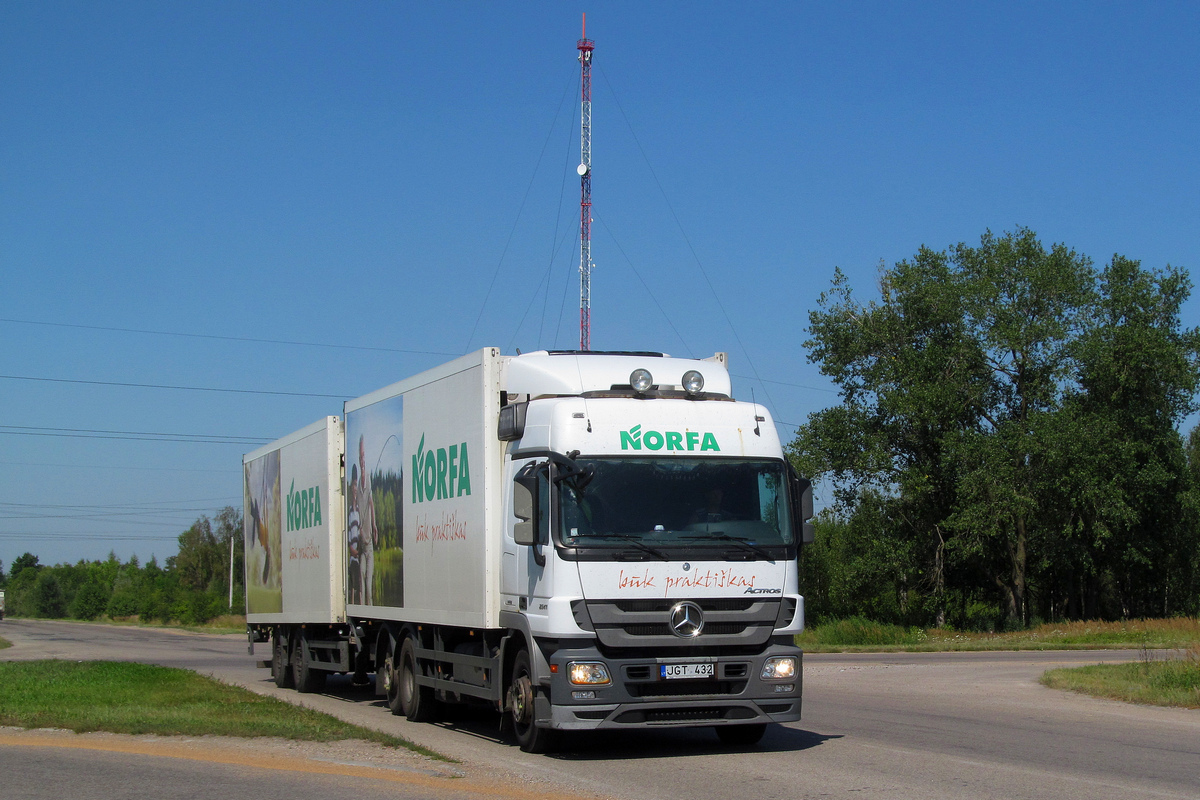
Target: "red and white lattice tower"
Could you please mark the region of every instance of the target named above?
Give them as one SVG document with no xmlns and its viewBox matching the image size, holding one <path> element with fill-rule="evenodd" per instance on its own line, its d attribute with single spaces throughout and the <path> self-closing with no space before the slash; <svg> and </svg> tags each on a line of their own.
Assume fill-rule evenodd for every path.
<svg viewBox="0 0 1200 800">
<path fill-rule="evenodd" d="M 590 351 L 590 282 L 592 265 L 590 249 L 591 199 L 591 65 L 594 42 L 586 38 L 586 15 L 583 16 L 582 37 L 577 44 L 581 69 L 581 163 L 577 169 L 581 182 L 580 239 L 580 351 Z"/>
</svg>

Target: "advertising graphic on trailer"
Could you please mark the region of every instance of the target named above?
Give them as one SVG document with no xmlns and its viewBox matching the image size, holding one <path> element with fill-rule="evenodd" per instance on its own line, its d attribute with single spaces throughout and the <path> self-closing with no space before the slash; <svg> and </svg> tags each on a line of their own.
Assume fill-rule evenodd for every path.
<svg viewBox="0 0 1200 800">
<path fill-rule="evenodd" d="M 281 527 L 280 453 L 276 450 L 244 465 L 244 473 L 246 506 L 244 510 L 244 529 L 247 605 L 247 613 L 269 613 L 282 611 L 282 552 Z"/>
<path fill-rule="evenodd" d="M 345 475 L 347 571 L 346 582 L 348 604 L 399 607 L 404 606 L 403 497 L 404 470 L 403 457 L 403 396 L 397 395 L 346 414 L 346 462 Z"/>
</svg>

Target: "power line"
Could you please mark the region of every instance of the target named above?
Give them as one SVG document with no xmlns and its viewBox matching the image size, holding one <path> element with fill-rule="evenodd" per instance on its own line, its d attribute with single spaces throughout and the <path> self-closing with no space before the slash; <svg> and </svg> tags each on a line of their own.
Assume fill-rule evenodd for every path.
<svg viewBox="0 0 1200 800">
<path fill-rule="evenodd" d="M 238 444 L 247 445 L 268 443 L 271 439 L 263 437 L 252 437 L 229 435 L 217 435 L 106 430 L 100 429 L 83 429 L 0 425 L 0 434 L 11 435 L 41 436 L 67 438 L 134 440 L 218 444 Z"/>
<path fill-rule="evenodd" d="M 782 381 L 763 379 L 751 376 L 739 375 L 735 375 L 731 373 L 731 377 L 747 380 L 752 380 L 761 383 L 768 383 L 815 391 L 837 394 L 837 390 L 826 388 L 810 386 L 796 383 Z"/>
<path fill-rule="evenodd" d="M 210 469 L 167 467 L 145 467 L 102 465 L 29 462 L 0 461 L 0 465 L 9 466 L 89 469 L 164 472 L 188 472 L 229 474 L 240 471 L 237 467 L 225 469 Z"/>
<path fill-rule="evenodd" d="M 0 375 L 0 379 L 27 381 L 91 385 L 108 386 L 128 388 L 141 388 L 247 394 L 320 398 L 349 399 L 347 394 L 327 394 L 296 392 L 188 386 L 172 385 L 146 384 L 138 383 L 40 377 L 7 375 Z"/>
<path fill-rule="evenodd" d="M 113 327 L 39 321 L 4 318 L 0 318 L 0 322 L 19 324 L 113 332 L 129 333 L 240 342 L 275 344 L 283 345 L 398 353 L 420 355 L 456 356 L 461 354 L 448 352 L 415 350 L 372 346 L 331 344 L 325 343 L 216 335 Z"/>
<path fill-rule="evenodd" d="M 227 501 L 229 497 L 217 497 L 215 498 L 205 498 L 181 500 L 160 500 L 135 503 L 120 503 L 93 505 L 32 503 L 24 503 L 0 501 L 0 506 L 66 509 L 91 508 L 120 509 L 141 509 L 153 506 L 160 506 L 176 504 L 206 503 Z"/>
<path fill-rule="evenodd" d="M 761 381 L 755 364 L 749 350 L 743 342 L 711 279 L 662 185 L 632 125 L 603 70 L 601 74 L 609 88 L 618 109 L 628 128 L 673 219 L 729 328 L 752 370 L 755 374 L 755 379 Z M 764 384 L 768 407 L 775 407 L 769 391 Z"/>
<path fill-rule="evenodd" d="M 114 541 L 177 541 L 179 534 L 168 534 L 154 535 L 86 533 L 79 533 L 59 531 L 0 531 L 0 539 L 43 539 L 49 537 L 56 541 L 89 540 Z"/>
</svg>

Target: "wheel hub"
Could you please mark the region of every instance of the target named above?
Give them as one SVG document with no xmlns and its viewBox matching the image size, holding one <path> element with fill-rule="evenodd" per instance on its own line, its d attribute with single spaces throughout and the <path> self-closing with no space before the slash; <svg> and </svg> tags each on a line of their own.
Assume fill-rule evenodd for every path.
<svg viewBox="0 0 1200 800">
<path fill-rule="evenodd" d="M 522 724 L 526 724 L 531 721 L 533 704 L 533 684 L 527 675 L 522 675 L 515 680 L 509 689 L 509 704 L 515 721 Z"/>
</svg>

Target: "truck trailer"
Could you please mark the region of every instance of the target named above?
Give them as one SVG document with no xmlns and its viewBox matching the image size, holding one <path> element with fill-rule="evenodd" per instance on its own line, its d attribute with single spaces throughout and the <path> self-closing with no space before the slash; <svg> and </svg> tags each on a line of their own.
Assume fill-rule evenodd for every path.
<svg viewBox="0 0 1200 800">
<path fill-rule="evenodd" d="M 373 681 L 392 712 L 420 722 L 436 719 L 443 704 L 474 703 L 494 708 L 523 751 L 545 752 L 560 731 L 711 726 L 727 744 L 753 744 L 771 723 L 800 719 L 802 654 L 793 637 L 803 629 L 804 605 L 798 583 L 799 549 L 813 538 L 811 485 L 790 468 L 769 413 L 760 405 L 733 400 L 725 353 L 701 361 L 645 352 L 542 351 L 511 356 L 486 348 L 344 404 L 341 415 L 325 418 L 243 457 L 247 627 L 252 657 L 256 643 L 270 643 L 269 667 L 278 686 L 318 692 L 330 673 L 352 674 L 357 682 Z"/>
</svg>

